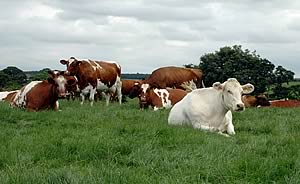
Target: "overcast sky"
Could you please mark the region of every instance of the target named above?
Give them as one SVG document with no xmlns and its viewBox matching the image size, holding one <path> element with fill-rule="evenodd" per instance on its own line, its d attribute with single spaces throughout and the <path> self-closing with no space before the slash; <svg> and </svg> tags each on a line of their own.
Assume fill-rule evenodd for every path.
<svg viewBox="0 0 300 184">
<path fill-rule="evenodd" d="M 244 49 L 254 50 L 263 58 L 267 58 L 276 66 L 280 65 L 296 73 L 296 77 L 300 77 L 300 1 L 292 0 L 212 0 L 105 0 L 98 1 L 93 0 L 0 0 L 0 10 L 0 70 L 11 64 L 23 70 L 39 70 L 43 68 L 59 69 L 63 70 L 66 67 L 60 64 L 58 60 L 72 56 L 84 59 L 107 60 L 116 60 L 122 67 L 123 73 L 149 73 L 158 67 L 172 65 L 179 66 L 190 63 L 199 64 L 199 57 L 206 53 L 211 53 L 224 46 L 242 45 Z"/>
</svg>

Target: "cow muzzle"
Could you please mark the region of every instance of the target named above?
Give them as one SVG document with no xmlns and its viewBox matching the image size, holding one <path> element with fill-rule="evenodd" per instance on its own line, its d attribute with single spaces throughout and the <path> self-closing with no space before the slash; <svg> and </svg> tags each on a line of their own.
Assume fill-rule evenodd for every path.
<svg viewBox="0 0 300 184">
<path fill-rule="evenodd" d="M 140 98 L 140 102 L 143 103 L 147 103 L 147 101 L 146 97 L 141 96 Z"/>
<path fill-rule="evenodd" d="M 59 93 L 58 96 L 60 98 L 66 98 L 67 95 L 64 91 L 63 93 Z"/>
<path fill-rule="evenodd" d="M 240 103 L 236 105 L 236 111 L 241 111 L 245 110 L 245 105 L 242 103 Z"/>
</svg>

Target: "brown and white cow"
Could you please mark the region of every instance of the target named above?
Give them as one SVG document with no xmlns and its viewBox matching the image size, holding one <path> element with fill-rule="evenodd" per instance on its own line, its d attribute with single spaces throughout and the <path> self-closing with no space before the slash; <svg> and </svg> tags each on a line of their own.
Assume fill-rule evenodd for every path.
<svg viewBox="0 0 300 184">
<path fill-rule="evenodd" d="M 153 71 L 149 77 L 145 80 L 144 79 L 143 84 L 147 84 L 152 87 L 150 88 L 155 88 L 164 89 L 168 87 L 171 88 L 175 88 L 182 89 L 190 91 L 195 89 L 198 88 L 204 87 L 202 77 L 203 79 L 203 74 L 202 70 L 198 69 L 194 69 L 178 67 L 170 66 L 168 67 L 162 67 L 157 69 Z M 134 87 L 130 93 L 129 97 L 134 97 L 139 95 L 141 91 L 141 85 L 138 85 Z"/>
<path fill-rule="evenodd" d="M 115 62 L 102 61 L 84 60 L 78 60 L 71 56 L 68 60 L 60 60 L 60 63 L 67 66 L 66 74 L 77 76 L 78 81 L 78 85 L 81 92 L 82 101 L 81 104 L 84 102 L 85 94 L 90 94 L 89 98 L 91 102 L 91 106 L 93 105 L 94 97 L 96 90 L 104 91 L 106 95 L 106 105 L 108 105 L 110 98 L 113 93 L 117 93 L 120 105 L 122 98 L 122 92 L 121 94 L 122 83 L 120 79 L 121 69 L 120 65 Z"/>
<path fill-rule="evenodd" d="M 269 106 L 271 105 L 266 96 L 264 95 L 255 95 L 257 96 L 249 95 L 243 95 L 242 98 L 242 100 L 245 105 L 245 107 L 254 107 Z"/>
<path fill-rule="evenodd" d="M 152 88 L 146 87 L 147 88 L 143 88 L 141 93 L 139 96 L 139 100 L 140 108 L 143 109 L 148 108 L 150 105 L 154 110 L 155 111 L 163 108 L 168 109 L 178 102 L 185 96 L 186 96 L 187 92 L 181 89 L 174 89 L 170 88 L 164 89 Z"/>
<path fill-rule="evenodd" d="M 64 75 L 64 72 L 58 71 L 49 71 L 49 79 L 42 81 L 33 81 L 23 87 L 11 96 L 7 98 L 7 101 L 10 101 L 10 104 L 12 107 L 23 108 L 29 111 L 37 111 L 41 110 L 48 109 L 58 110 L 59 106 L 58 99 L 66 97 L 66 89 L 68 85 L 73 85 L 77 82 L 73 76 L 68 76 Z"/>
<path fill-rule="evenodd" d="M 128 96 L 133 88 L 134 86 L 139 85 L 139 86 L 144 82 L 141 80 L 134 80 L 126 79 L 122 79 L 122 95 Z"/>
</svg>

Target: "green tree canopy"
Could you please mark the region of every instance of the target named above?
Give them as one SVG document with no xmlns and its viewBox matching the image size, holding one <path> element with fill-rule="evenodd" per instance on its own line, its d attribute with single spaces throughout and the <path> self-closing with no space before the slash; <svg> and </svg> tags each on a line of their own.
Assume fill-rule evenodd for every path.
<svg viewBox="0 0 300 184">
<path fill-rule="evenodd" d="M 49 68 L 45 68 L 39 71 L 31 72 L 27 72 L 27 73 L 29 76 L 29 80 L 34 81 L 46 80 L 48 77 L 49 76 L 48 71 L 50 71 L 50 69 Z"/>
<path fill-rule="evenodd" d="M 288 82 L 293 80 L 294 78 L 295 73 L 282 67 L 283 66 L 280 66 L 276 67 L 276 68 L 274 72 L 275 76 L 275 81 L 277 85 L 282 86 L 283 83 L 287 83 L 288 85 Z"/>
<path fill-rule="evenodd" d="M 1 77 L 6 79 L 6 82 L 3 83 L 5 83 L 1 90 L 11 90 L 18 89 L 22 86 L 27 83 L 27 77 L 24 72 L 16 67 L 12 66 L 10 66 L 0 71 L 3 73 Z"/>
<path fill-rule="evenodd" d="M 0 91 L 4 90 L 2 89 L 5 88 L 8 83 L 9 80 L 9 76 L 2 71 L 0 71 Z"/>
<path fill-rule="evenodd" d="M 232 77 L 237 78 L 241 84 L 252 83 L 255 87 L 255 93 L 262 93 L 266 91 L 267 86 L 273 82 L 274 76 L 273 71 L 275 66 L 268 60 L 262 58 L 256 54 L 256 51 L 250 52 L 248 49 L 242 50 L 242 46 L 238 45 L 234 45 L 232 48 L 228 46 L 220 48 L 220 50 L 213 53 L 209 53 L 204 55 L 200 58 L 200 62 L 199 67 L 204 71 L 205 75 L 204 82 L 206 86 L 211 86 L 215 81 L 223 82 Z"/>
</svg>

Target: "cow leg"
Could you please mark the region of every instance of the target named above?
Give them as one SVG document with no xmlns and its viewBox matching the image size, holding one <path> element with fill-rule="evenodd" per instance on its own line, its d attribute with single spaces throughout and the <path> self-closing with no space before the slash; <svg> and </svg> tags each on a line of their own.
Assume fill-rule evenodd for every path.
<svg viewBox="0 0 300 184">
<path fill-rule="evenodd" d="M 218 131 L 217 128 L 209 126 L 203 125 L 202 125 L 199 123 L 193 123 L 193 128 L 198 129 L 199 129 L 212 132 L 217 132 Z"/>
<path fill-rule="evenodd" d="M 110 92 L 106 92 L 105 94 L 106 102 L 106 106 L 110 105 L 109 104 L 109 103 L 111 96 Z"/>
<path fill-rule="evenodd" d="M 89 101 L 90 99 L 90 105 L 93 106 L 94 98 L 94 97 L 96 93 L 96 88 L 91 88 L 90 93 Z"/>
<path fill-rule="evenodd" d="M 159 107 L 154 106 L 153 110 L 156 111 L 160 109 Z"/>
<path fill-rule="evenodd" d="M 85 96 L 82 92 L 80 93 L 81 99 L 81 103 L 80 103 L 82 106 L 85 100 Z"/>
<path fill-rule="evenodd" d="M 235 135 L 235 132 L 234 127 L 232 121 L 232 115 L 231 111 L 228 111 L 225 116 L 223 122 L 225 126 L 226 130 L 229 135 Z"/>
<path fill-rule="evenodd" d="M 122 103 L 122 91 L 121 93 L 122 89 L 122 82 L 119 77 L 117 77 L 116 86 L 117 93 L 120 106 Z"/>
<path fill-rule="evenodd" d="M 218 130 L 219 129 L 214 127 L 208 126 L 197 124 L 193 124 L 193 127 L 199 129 L 211 132 L 216 132 L 220 135 L 227 137 L 230 137 L 228 134 L 224 133 L 223 132 Z"/>
<path fill-rule="evenodd" d="M 59 111 L 59 103 L 60 102 L 56 101 L 53 107 L 53 110 L 57 111 L 58 109 Z"/>
<path fill-rule="evenodd" d="M 219 130 L 218 134 L 226 137 L 230 137 L 231 136 L 227 134 L 220 131 Z"/>
</svg>

